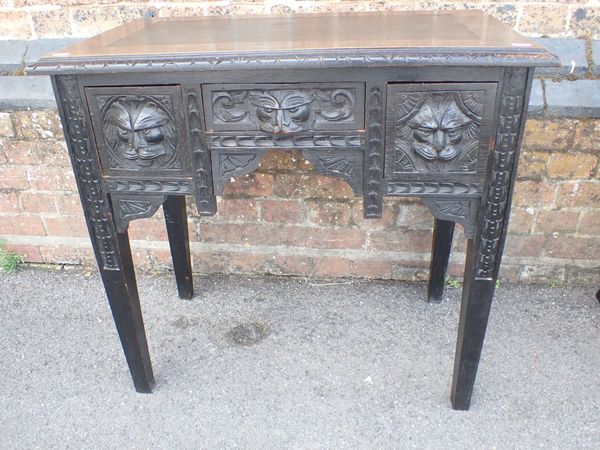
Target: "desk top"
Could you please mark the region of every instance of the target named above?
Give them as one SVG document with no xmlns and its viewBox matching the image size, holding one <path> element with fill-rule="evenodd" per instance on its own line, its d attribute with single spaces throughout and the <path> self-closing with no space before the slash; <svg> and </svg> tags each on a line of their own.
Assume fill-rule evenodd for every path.
<svg viewBox="0 0 600 450">
<path fill-rule="evenodd" d="M 396 64 L 507 65 L 540 66 L 556 64 L 556 58 L 537 43 L 520 35 L 494 18 L 478 10 L 464 11 L 446 11 L 302 14 L 263 16 L 224 16 L 139 19 L 50 54 L 28 68 L 30 72 L 46 73 L 103 72 L 108 66 L 117 71 L 138 71 L 141 65 L 163 66 L 165 70 L 191 69 L 193 65 L 200 66 L 208 64 L 212 68 L 229 68 L 233 66 L 260 67 L 281 65 L 323 66 Z"/>
</svg>

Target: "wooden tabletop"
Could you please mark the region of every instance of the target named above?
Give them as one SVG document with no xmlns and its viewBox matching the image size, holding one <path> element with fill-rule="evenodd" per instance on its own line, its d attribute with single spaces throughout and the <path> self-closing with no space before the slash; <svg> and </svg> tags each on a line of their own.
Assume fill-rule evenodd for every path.
<svg viewBox="0 0 600 450">
<path fill-rule="evenodd" d="M 34 71 L 41 65 L 87 63 L 103 60 L 120 61 L 128 64 L 136 60 L 163 61 L 169 58 L 182 59 L 268 55 L 272 57 L 299 55 L 316 55 L 381 54 L 385 53 L 398 55 L 404 52 L 469 52 L 473 54 L 504 54 L 511 58 L 533 55 L 546 55 L 546 60 L 552 57 L 542 46 L 516 32 L 492 17 L 478 10 L 463 11 L 443 11 L 304 14 L 257 16 L 224 16 L 139 19 L 50 54 L 40 60 L 40 64 L 28 68 Z M 535 65 L 548 65 L 543 62 Z"/>
</svg>

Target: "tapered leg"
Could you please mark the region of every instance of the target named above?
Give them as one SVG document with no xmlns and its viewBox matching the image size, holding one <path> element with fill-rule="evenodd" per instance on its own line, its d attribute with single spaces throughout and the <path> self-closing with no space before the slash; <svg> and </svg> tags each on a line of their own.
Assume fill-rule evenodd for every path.
<svg viewBox="0 0 600 450">
<path fill-rule="evenodd" d="M 100 271 L 114 319 L 136 391 L 142 393 L 150 393 L 155 383 L 147 344 L 136 281 L 127 232 L 116 234 L 117 247 L 121 262 L 121 270 L 107 270 L 101 267 Z"/>
<path fill-rule="evenodd" d="M 183 299 L 191 299 L 193 296 L 193 284 L 187 220 L 185 197 L 181 196 L 169 196 L 163 205 L 163 207 L 169 240 L 179 297 Z"/>
<path fill-rule="evenodd" d="M 430 268 L 430 277 L 428 287 L 428 302 L 441 302 L 444 290 L 445 280 L 455 226 L 454 222 L 445 220 L 435 219 L 434 226 L 432 249 Z"/>
<path fill-rule="evenodd" d="M 451 398 L 453 408 L 457 410 L 468 410 L 470 405 L 471 397 L 476 376 L 495 288 L 496 277 L 481 279 L 476 277 L 473 268 L 475 261 L 474 241 L 469 239 L 467 247 L 466 263 L 459 324 Z"/>
</svg>

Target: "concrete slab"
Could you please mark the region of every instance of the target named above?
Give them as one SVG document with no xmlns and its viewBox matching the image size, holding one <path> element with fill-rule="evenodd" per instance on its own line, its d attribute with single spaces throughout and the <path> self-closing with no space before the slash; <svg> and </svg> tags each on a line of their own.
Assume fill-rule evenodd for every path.
<svg viewBox="0 0 600 450">
<path fill-rule="evenodd" d="M 56 104 L 50 80 L 48 76 L 2 76 L 0 79 L 0 110 L 25 109 L 29 108 L 34 109 L 41 109 L 56 108 Z"/>
<path fill-rule="evenodd" d="M 79 38 L 64 38 L 62 39 L 44 39 L 31 41 L 28 47 L 25 57 L 25 62 L 28 64 L 36 61 L 41 57 L 48 53 L 64 48 L 82 39 Z"/>
<path fill-rule="evenodd" d="M 533 117 L 537 117 L 543 115 L 544 109 L 544 94 L 541 80 L 538 79 L 534 79 L 532 86 L 528 108 L 528 116 Z"/>
<path fill-rule="evenodd" d="M 494 304 L 470 412 L 452 411 L 449 396 L 461 290 L 451 288 L 440 305 L 425 304 L 425 284 L 381 282 L 324 283 L 290 278 L 195 277 L 197 295 L 192 301 L 178 300 L 173 277 L 137 277 L 158 387 L 151 396 L 134 392 L 99 277 L 67 272 L 24 270 L 12 276 L 0 275 L 2 374 L 0 378 L 0 430 L 5 448 L 235 448 L 554 448 L 569 449 L 596 448 L 600 439 L 600 389 L 598 339 L 600 308 L 591 288 L 500 285 Z M 231 331 L 241 324 L 260 324 L 267 336 L 251 345 L 237 345 L 231 338 Z"/>
<path fill-rule="evenodd" d="M 587 80 L 565 81 L 556 82 L 547 80 L 545 82 L 545 94 L 547 105 L 545 113 L 548 117 L 562 117 L 575 118 L 579 117 L 600 118 L 600 80 Z"/>
<path fill-rule="evenodd" d="M 10 73 L 22 67 L 27 47 L 27 41 L 15 40 L 7 40 L 5 41 L 0 41 L 0 73 L 5 74 Z"/>
<path fill-rule="evenodd" d="M 596 75 L 600 75 L 600 40 L 594 40 L 592 43 L 592 58 L 594 66 L 593 69 L 593 74 Z"/>
<path fill-rule="evenodd" d="M 536 75 L 549 75 L 558 74 L 563 75 L 572 74 L 579 75 L 583 74 L 587 71 L 586 42 L 582 39 L 569 39 L 547 38 L 538 38 L 534 39 L 559 57 L 561 62 L 561 67 L 555 68 L 542 68 L 536 69 Z"/>
</svg>

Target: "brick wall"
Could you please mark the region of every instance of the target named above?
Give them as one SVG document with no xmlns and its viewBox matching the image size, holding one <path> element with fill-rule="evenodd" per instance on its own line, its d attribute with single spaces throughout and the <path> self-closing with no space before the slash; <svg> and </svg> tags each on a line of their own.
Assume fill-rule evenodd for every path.
<svg viewBox="0 0 600 450">
<path fill-rule="evenodd" d="M 600 22 L 600 1 L 495 2 L 413 1 L 384 2 L 336 1 L 288 1 L 131 2 L 118 4 L 109 0 L 0 0 L 0 40 L 87 36 L 148 13 L 164 16 L 182 14 L 275 13 L 294 11 L 461 8 L 478 7 L 486 10 L 525 34 L 585 38 L 558 43 L 565 48 L 578 48 L 577 67 L 573 73 L 569 49 L 562 69 L 535 81 L 532 104 L 538 115 L 528 121 L 501 277 L 503 281 L 597 283 L 600 279 L 600 171 L 599 164 L 600 118 L 579 118 L 581 107 L 569 94 L 567 103 L 562 103 L 565 92 L 589 91 L 588 83 L 598 86 L 600 79 L 591 49 L 598 45 Z M 213 218 L 198 218 L 194 205 L 189 202 L 190 232 L 194 269 L 199 272 L 375 277 L 395 279 L 424 279 L 427 275 L 433 218 L 417 199 L 387 199 L 382 219 L 365 221 L 362 217 L 362 202 L 343 181 L 318 176 L 300 154 L 272 151 L 254 174 L 233 180 L 219 200 L 219 214 Z M 33 262 L 95 265 L 55 109 L 23 109 L 35 100 L 29 96 L 24 108 L 0 110 L 0 240 Z M 162 215 L 151 218 L 132 222 L 129 230 L 138 267 L 150 270 L 165 270 L 171 266 Z M 450 266 L 450 275 L 461 276 L 466 242 L 458 225 Z M 600 103 L 591 102 L 593 111 L 600 112 Z"/>
<path fill-rule="evenodd" d="M 93 35 L 127 21 L 145 15 L 165 16 L 190 15 L 283 13 L 290 12 L 354 11 L 477 8 L 485 10 L 521 32 L 531 35 L 594 37 L 600 36 L 600 2 L 596 0 L 576 0 L 534 1 L 524 0 L 502 1 L 463 1 L 449 0 L 441 1 L 407 0 L 403 1 L 343 0 L 262 0 L 168 1 L 139 1 L 121 2 L 109 0 L 0 0 L 0 35 L 4 39 L 24 39 L 70 37 L 83 37 Z"/>
</svg>

